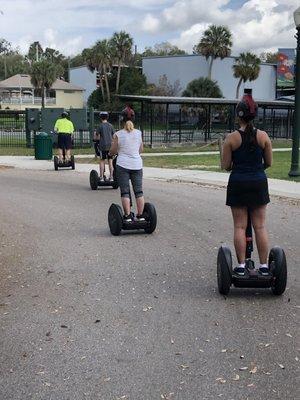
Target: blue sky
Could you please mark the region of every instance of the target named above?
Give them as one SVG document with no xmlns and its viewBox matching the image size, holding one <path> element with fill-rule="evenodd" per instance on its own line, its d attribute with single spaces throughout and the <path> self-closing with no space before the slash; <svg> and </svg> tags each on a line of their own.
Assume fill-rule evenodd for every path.
<svg viewBox="0 0 300 400">
<path fill-rule="evenodd" d="M 194 44 L 198 42 L 205 29 L 211 24 L 227 25 L 233 34 L 233 47 L 232 54 L 236 55 L 242 51 L 252 51 L 258 54 L 263 51 L 275 50 L 279 47 L 295 47 L 293 19 L 292 15 L 294 10 L 299 6 L 299 0 L 116 0 L 0 0 L 0 36 L 12 42 L 14 46 L 18 46 L 23 53 L 27 51 L 29 44 L 36 40 L 40 41 L 44 47 L 56 47 L 66 55 L 73 55 L 94 44 L 96 40 L 111 36 L 114 31 L 125 30 L 132 35 L 140 52 L 147 46 L 152 46 L 156 43 L 168 41 L 190 52 Z"/>
</svg>

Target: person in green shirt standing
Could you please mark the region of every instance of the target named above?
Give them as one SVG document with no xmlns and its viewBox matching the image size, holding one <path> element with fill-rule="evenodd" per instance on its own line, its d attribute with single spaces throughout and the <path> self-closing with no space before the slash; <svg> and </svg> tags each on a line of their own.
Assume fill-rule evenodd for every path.
<svg viewBox="0 0 300 400">
<path fill-rule="evenodd" d="M 65 160 L 66 162 L 70 161 L 71 157 L 72 139 L 72 135 L 74 132 L 74 126 L 72 122 L 68 118 L 68 114 L 65 110 L 61 115 L 61 118 L 58 118 L 56 122 L 54 127 L 54 131 L 58 134 L 58 152 L 59 162 L 61 163 L 64 161 L 63 156 L 65 150 Z"/>
</svg>

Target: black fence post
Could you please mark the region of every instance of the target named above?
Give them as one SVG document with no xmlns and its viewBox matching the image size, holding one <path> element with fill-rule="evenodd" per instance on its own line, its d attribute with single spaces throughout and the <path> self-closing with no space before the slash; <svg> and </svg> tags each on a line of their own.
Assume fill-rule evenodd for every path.
<svg viewBox="0 0 300 400">
<path fill-rule="evenodd" d="M 165 138 L 166 143 L 168 141 L 168 137 L 169 137 L 171 141 L 171 131 L 170 133 L 170 137 L 169 134 L 169 103 L 167 103 L 166 106 L 166 121 L 165 136 L 166 140 Z"/>
<path fill-rule="evenodd" d="M 144 120 L 144 103 L 142 99 L 141 104 L 141 108 L 140 123 L 140 129 L 142 133 L 142 138 L 144 135 L 144 122 L 143 124 Z"/>
<path fill-rule="evenodd" d="M 152 148 L 153 142 L 153 103 L 151 103 L 150 110 L 150 145 Z"/>
<path fill-rule="evenodd" d="M 208 107 L 208 127 L 207 138 L 210 139 L 211 129 L 211 119 L 212 121 L 211 114 L 211 104 L 209 104 Z"/>
<path fill-rule="evenodd" d="M 179 106 L 179 143 L 181 143 L 182 126 L 182 112 L 181 103 Z"/>
<path fill-rule="evenodd" d="M 275 135 L 275 109 L 273 109 L 272 112 L 272 137 L 274 141 Z"/>
<path fill-rule="evenodd" d="M 29 116 L 28 109 L 26 109 L 25 112 L 25 123 L 26 139 L 26 147 L 29 148 L 31 147 L 31 132 L 29 128 Z"/>
<path fill-rule="evenodd" d="M 89 131 L 90 141 L 90 145 L 91 147 L 93 142 L 94 128 L 94 110 L 95 109 L 91 108 L 89 110 Z"/>
</svg>

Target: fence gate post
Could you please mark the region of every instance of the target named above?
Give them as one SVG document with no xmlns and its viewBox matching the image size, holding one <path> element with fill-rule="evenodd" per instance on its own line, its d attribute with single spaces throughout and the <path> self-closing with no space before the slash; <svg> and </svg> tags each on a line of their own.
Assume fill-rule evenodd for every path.
<svg viewBox="0 0 300 400">
<path fill-rule="evenodd" d="M 153 142 L 153 103 L 151 103 L 150 110 L 150 145 L 152 148 Z"/>
<path fill-rule="evenodd" d="M 89 110 L 89 129 L 90 141 L 90 145 L 92 145 L 93 138 L 94 132 L 94 110 L 95 109 L 91 108 Z"/>
<path fill-rule="evenodd" d="M 29 128 L 29 113 L 27 108 L 25 111 L 25 123 L 26 139 L 26 146 L 27 148 L 31 147 L 31 132 Z"/>
</svg>

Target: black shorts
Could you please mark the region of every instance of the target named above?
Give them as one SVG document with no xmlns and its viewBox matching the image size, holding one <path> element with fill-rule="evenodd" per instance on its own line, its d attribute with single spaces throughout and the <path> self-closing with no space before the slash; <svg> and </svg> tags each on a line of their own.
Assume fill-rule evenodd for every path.
<svg viewBox="0 0 300 400">
<path fill-rule="evenodd" d="M 254 181 L 233 181 L 229 180 L 227 190 L 226 205 L 233 207 L 254 207 L 262 205 L 265 205 L 270 202 L 267 178 L 262 180 Z"/>
<path fill-rule="evenodd" d="M 70 150 L 72 147 L 72 143 L 71 134 L 67 134 L 59 133 L 58 136 L 58 143 L 57 147 L 60 149 Z"/>
<path fill-rule="evenodd" d="M 113 156 L 109 155 L 109 150 L 100 150 L 100 157 L 102 160 L 111 159 L 113 158 L 111 157 Z"/>
</svg>

